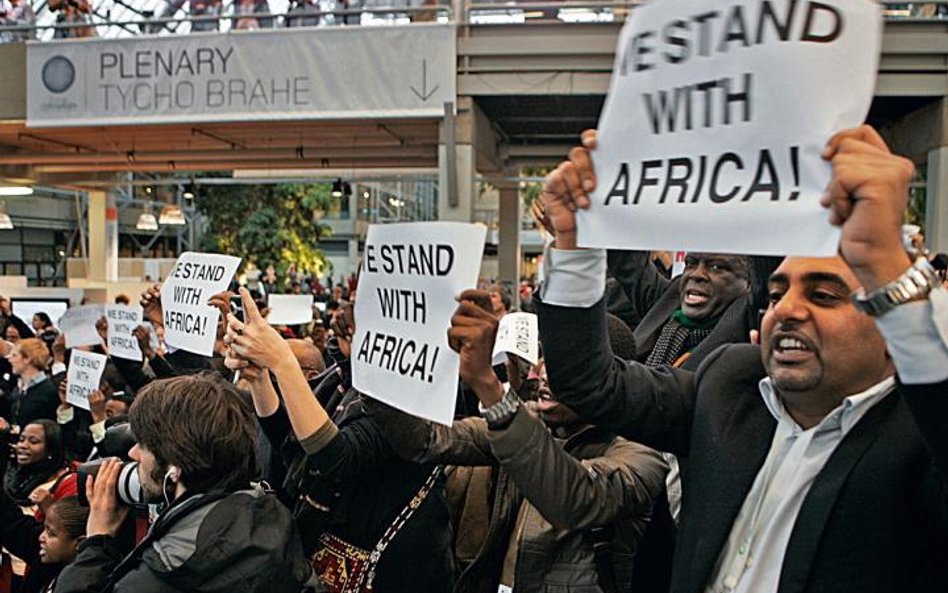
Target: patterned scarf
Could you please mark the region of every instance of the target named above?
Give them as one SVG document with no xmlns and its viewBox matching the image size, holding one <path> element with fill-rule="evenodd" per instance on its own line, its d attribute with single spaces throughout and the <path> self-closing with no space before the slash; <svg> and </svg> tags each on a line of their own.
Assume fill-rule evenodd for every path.
<svg viewBox="0 0 948 593">
<path fill-rule="evenodd" d="M 679 308 L 672 315 L 668 322 L 663 326 L 655 345 L 648 357 L 645 364 L 652 367 L 666 365 L 672 365 L 684 354 L 691 351 L 710 335 L 718 321 L 720 317 L 699 321 L 693 320 L 685 316 Z"/>
</svg>

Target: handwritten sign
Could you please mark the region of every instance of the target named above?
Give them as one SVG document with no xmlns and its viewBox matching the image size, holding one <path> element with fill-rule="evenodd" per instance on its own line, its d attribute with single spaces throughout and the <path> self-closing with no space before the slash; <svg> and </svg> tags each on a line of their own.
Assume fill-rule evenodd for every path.
<svg viewBox="0 0 948 593">
<path fill-rule="evenodd" d="M 137 306 L 115 305 L 107 305 L 104 312 L 108 322 L 108 346 L 110 355 L 121 358 L 138 361 L 142 360 L 143 356 L 136 337 L 132 333 L 135 328 L 143 323 L 143 316 L 141 308 Z"/>
<path fill-rule="evenodd" d="M 104 314 L 104 306 L 100 304 L 92 304 L 67 309 L 59 321 L 59 326 L 65 337 L 65 344 L 66 348 L 89 345 L 98 345 L 102 343 L 102 339 L 95 326 L 98 321 Z"/>
<path fill-rule="evenodd" d="M 99 388 L 101 379 L 108 358 L 101 354 L 79 350 L 71 350 L 70 361 L 67 372 L 66 402 L 89 411 L 88 395 Z"/>
<path fill-rule="evenodd" d="M 539 337 L 537 315 L 530 313 L 515 312 L 504 315 L 499 322 L 493 353 L 493 364 L 500 364 L 504 362 L 508 353 L 518 356 L 532 364 L 536 365 L 539 355 Z"/>
<path fill-rule="evenodd" d="M 592 156 L 598 181 L 590 210 L 579 212 L 577 240 L 581 246 L 646 250 L 663 249 L 714 252 L 826 256 L 836 254 L 839 236 L 818 201 L 831 177 L 830 165 L 819 156 L 828 139 L 837 131 L 863 123 L 872 99 L 881 44 L 881 6 L 869 0 L 839 0 L 833 3 L 791 0 L 657 0 L 635 8 L 620 35 L 610 91 L 599 122 L 598 145 Z"/>
<path fill-rule="evenodd" d="M 240 263 L 241 258 L 224 255 L 186 252 L 179 257 L 162 287 L 161 292 L 165 342 L 167 346 L 206 356 L 212 356 L 220 310 L 207 304 L 211 296 L 227 289 Z"/>
<path fill-rule="evenodd" d="M 353 385 L 362 392 L 411 414 L 448 425 L 453 419 L 458 382 L 459 358 L 448 346 L 447 331 L 457 304 L 454 298 L 465 289 L 474 287 L 477 280 L 486 231 L 485 226 L 459 223 L 432 222 L 400 224 L 372 225 L 368 231 L 355 307 L 356 334 L 352 346 Z"/>
</svg>

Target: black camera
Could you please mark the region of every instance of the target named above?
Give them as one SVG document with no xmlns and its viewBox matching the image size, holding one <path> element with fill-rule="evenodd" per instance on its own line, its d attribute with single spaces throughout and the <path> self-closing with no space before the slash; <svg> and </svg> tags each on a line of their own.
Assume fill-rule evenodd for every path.
<svg viewBox="0 0 948 593">
<path fill-rule="evenodd" d="M 147 507 L 146 496 L 141 486 L 137 469 L 138 462 L 127 462 L 122 465 L 117 484 L 117 496 L 120 501 L 129 506 L 143 508 Z M 89 476 L 97 476 L 102 464 L 108 459 L 98 459 L 83 464 L 78 468 L 77 475 L 78 497 L 80 505 L 88 507 L 90 502 L 86 496 L 86 484 Z"/>
</svg>

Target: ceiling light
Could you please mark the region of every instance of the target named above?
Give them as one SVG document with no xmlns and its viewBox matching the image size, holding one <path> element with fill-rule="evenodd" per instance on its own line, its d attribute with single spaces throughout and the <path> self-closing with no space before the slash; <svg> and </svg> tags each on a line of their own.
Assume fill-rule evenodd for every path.
<svg viewBox="0 0 948 593">
<path fill-rule="evenodd" d="M 158 222 L 154 215 L 150 212 L 143 212 L 139 217 L 135 229 L 147 231 L 154 231 L 159 229 Z"/>
<path fill-rule="evenodd" d="M 10 230 L 15 229 L 11 218 L 6 212 L 6 205 L 5 201 L 0 201 L 0 230 Z"/>
<path fill-rule="evenodd" d="M 168 204 L 163 207 L 158 218 L 158 224 L 172 226 L 181 226 L 186 224 L 186 220 L 183 212 L 180 206 L 173 204 Z"/>
<path fill-rule="evenodd" d="M 331 196 L 335 198 L 343 197 L 343 183 L 341 178 L 337 178 L 332 184 L 331 192 Z"/>
<path fill-rule="evenodd" d="M 25 196 L 32 195 L 34 192 L 33 188 L 28 186 L 5 186 L 0 188 L 0 196 Z"/>
<path fill-rule="evenodd" d="M 182 197 L 187 200 L 193 200 L 196 195 L 196 185 L 193 179 L 186 185 L 182 194 Z"/>
</svg>

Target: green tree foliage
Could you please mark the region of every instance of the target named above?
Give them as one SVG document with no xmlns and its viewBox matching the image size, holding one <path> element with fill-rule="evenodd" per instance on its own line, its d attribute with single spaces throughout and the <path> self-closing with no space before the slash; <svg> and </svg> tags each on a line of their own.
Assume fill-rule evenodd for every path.
<svg viewBox="0 0 948 593">
<path fill-rule="evenodd" d="M 330 228 L 317 222 L 333 205 L 329 183 L 314 184 L 246 185 L 219 185 L 202 187 L 202 194 L 196 201 L 196 208 L 208 218 L 208 225 L 202 239 L 201 249 L 243 257 L 245 263 L 253 262 L 260 268 L 273 264 L 281 278 L 290 264 L 296 264 L 297 269 L 322 275 L 329 270 L 330 265 L 319 246 L 320 237 L 329 236 Z"/>
</svg>

